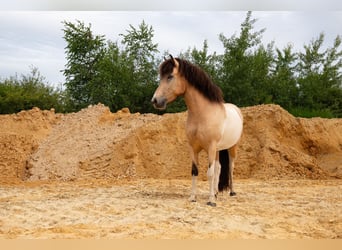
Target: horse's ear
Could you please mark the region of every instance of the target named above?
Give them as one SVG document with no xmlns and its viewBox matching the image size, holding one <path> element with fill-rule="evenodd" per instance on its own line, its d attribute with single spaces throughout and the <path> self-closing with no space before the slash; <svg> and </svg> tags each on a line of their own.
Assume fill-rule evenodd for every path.
<svg viewBox="0 0 342 250">
<path fill-rule="evenodd" d="M 170 53 L 169 56 L 174 67 L 176 67 L 178 63 L 177 62 Z"/>
</svg>

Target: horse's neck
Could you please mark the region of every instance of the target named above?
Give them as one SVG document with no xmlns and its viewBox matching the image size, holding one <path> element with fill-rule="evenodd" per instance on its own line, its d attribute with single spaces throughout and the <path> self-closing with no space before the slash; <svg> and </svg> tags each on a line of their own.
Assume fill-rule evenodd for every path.
<svg viewBox="0 0 342 250">
<path fill-rule="evenodd" d="M 184 95 L 185 102 L 188 110 L 188 116 L 190 119 L 194 119 L 201 120 L 208 119 L 208 114 L 215 111 L 212 110 L 216 109 L 219 104 L 210 102 L 209 100 L 200 93 L 195 88 L 190 85 L 188 85 L 186 89 L 186 91 Z"/>
</svg>

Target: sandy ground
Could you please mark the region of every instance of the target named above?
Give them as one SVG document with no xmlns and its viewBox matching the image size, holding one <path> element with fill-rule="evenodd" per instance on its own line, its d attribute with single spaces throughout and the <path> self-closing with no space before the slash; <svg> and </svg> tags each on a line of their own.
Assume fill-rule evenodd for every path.
<svg viewBox="0 0 342 250">
<path fill-rule="evenodd" d="M 131 114 L 127 108 L 112 114 L 106 106 L 99 104 L 71 114 L 56 114 L 53 110 L 43 111 L 36 108 L 10 115 L 0 115 L 0 238 L 9 239 L 101 238 L 108 239 L 174 238 L 179 239 L 217 238 L 232 239 L 331 239 L 342 238 L 342 119 L 303 119 L 294 117 L 277 105 L 262 105 L 243 108 L 244 122 L 244 132 L 240 144 L 234 172 L 236 197 L 230 197 L 227 193 L 219 195 L 216 208 L 207 206 L 208 188 L 206 177 L 207 159 L 204 153 L 200 154 L 199 195 L 197 203 L 188 202 L 191 187 L 190 172 L 191 163 L 185 132 L 186 113 L 157 115 L 151 114 Z"/>
<path fill-rule="evenodd" d="M 220 194 L 215 208 L 206 205 L 207 195 L 207 182 L 203 181 L 199 182 L 199 197 L 196 203 L 189 202 L 190 180 L 165 180 L 146 179 L 140 180 L 110 182 L 97 180 L 85 182 L 31 182 L 12 185 L 4 185 L 0 187 L 0 238 L 11 239 L 58 239 L 63 238 L 147 239 L 217 239 L 342 239 L 342 180 L 285 180 L 271 181 L 249 180 L 236 180 L 237 197 L 231 197 L 226 193 Z"/>
</svg>

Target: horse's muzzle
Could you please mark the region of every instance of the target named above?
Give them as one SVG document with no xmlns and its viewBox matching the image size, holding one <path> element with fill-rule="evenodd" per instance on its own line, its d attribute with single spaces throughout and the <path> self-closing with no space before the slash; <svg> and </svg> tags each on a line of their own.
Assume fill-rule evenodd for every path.
<svg viewBox="0 0 342 250">
<path fill-rule="evenodd" d="M 153 97 L 151 100 L 152 105 L 153 103 L 154 108 L 161 110 L 167 109 L 166 108 L 167 101 L 166 98 L 162 97 L 161 98 Z"/>
</svg>

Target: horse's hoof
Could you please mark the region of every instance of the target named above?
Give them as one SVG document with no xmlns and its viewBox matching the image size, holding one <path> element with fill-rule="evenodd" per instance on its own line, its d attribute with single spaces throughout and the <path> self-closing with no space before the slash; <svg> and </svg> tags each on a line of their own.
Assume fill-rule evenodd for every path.
<svg viewBox="0 0 342 250">
<path fill-rule="evenodd" d="M 207 202 L 207 205 L 212 207 L 216 207 L 216 203 L 212 202 Z"/>
<path fill-rule="evenodd" d="M 236 196 L 236 193 L 234 192 L 230 192 L 230 196 Z"/>
<path fill-rule="evenodd" d="M 196 196 L 195 195 L 192 195 L 189 197 L 189 201 L 192 202 L 196 202 Z"/>
</svg>

